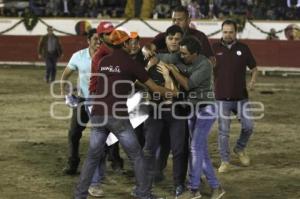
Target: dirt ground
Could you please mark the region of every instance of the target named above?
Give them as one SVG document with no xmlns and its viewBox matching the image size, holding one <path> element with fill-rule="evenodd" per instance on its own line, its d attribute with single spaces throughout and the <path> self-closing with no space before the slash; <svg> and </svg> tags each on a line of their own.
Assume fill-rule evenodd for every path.
<svg viewBox="0 0 300 199">
<path fill-rule="evenodd" d="M 79 176 L 71 177 L 62 175 L 62 169 L 66 163 L 67 149 L 67 132 L 69 124 L 69 119 L 53 119 L 50 114 L 51 104 L 54 115 L 63 117 L 68 115 L 69 109 L 58 99 L 50 95 L 50 86 L 43 81 L 44 72 L 43 68 L 25 67 L 0 67 L 0 103 L 1 107 L 0 130 L 0 199 L 70 199 L 74 188 Z M 251 99 L 263 103 L 265 107 L 263 119 L 255 120 L 255 132 L 247 149 L 252 161 L 252 166 L 245 168 L 238 165 L 237 159 L 233 157 L 234 170 L 218 176 L 226 192 L 224 199 L 300 199 L 300 127 L 299 123 L 300 117 L 299 109 L 300 105 L 300 79 L 296 77 L 288 77 L 272 76 L 265 77 L 259 76 L 256 90 L 250 93 Z M 107 178 L 103 188 L 108 199 L 130 199 L 129 193 L 133 184 L 133 179 L 121 174 L 113 173 L 108 164 Z M 155 185 L 155 192 L 166 198 L 172 198 L 171 158 L 167 171 L 167 179 L 162 183 Z M 215 168 L 219 166 L 220 161 L 217 149 L 216 123 L 210 137 L 210 151 Z M 82 139 L 81 156 L 83 160 L 87 150 L 89 132 L 87 128 Z M 239 133 L 239 123 L 235 120 L 232 125 L 231 138 L 232 147 Z M 209 198 L 209 188 L 204 186 L 204 199 Z M 128 168 L 128 160 L 123 153 L 122 155 L 126 160 L 126 168 Z M 60 77 L 62 70 L 60 69 L 57 76 Z M 53 90 L 58 94 L 56 85 Z M 53 106 L 54 102 L 61 103 Z"/>
</svg>

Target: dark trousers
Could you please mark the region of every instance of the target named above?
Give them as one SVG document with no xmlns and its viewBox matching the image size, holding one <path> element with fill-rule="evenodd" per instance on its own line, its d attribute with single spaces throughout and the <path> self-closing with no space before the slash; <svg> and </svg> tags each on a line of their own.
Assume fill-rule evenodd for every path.
<svg viewBox="0 0 300 199">
<path fill-rule="evenodd" d="M 170 143 L 170 137 L 169 133 L 162 133 L 161 136 L 160 140 L 160 144 L 159 148 L 157 152 L 156 162 L 155 169 L 155 176 L 159 178 L 163 173 L 164 170 L 167 166 L 168 158 L 171 150 Z M 168 129 L 164 127 L 163 132 L 168 132 Z"/>
<path fill-rule="evenodd" d="M 187 159 L 188 155 L 187 150 L 187 144 L 185 126 L 186 121 L 178 119 L 173 118 L 171 112 L 162 112 L 162 119 L 157 119 L 150 116 L 146 121 L 144 125 L 145 131 L 145 141 L 144 152 L 146 163 L 147 170 L 150 178 L 152 182 L 155 172 L 155 157 L 157 150 L 160 146 L 160 142 L 161 134 L 168 133 L 170 137 L 170 146 L 172 151 L 173 159 L 173 175 L 174 185 L 176 186 L 184 184 L 187 170 Z M 168 131 L 163 131 L 164 129 L 168 129 Z"/>
<path fill-rule="evenodd" d="M 83 124 L 87 124 L 89 120 L 89 117 L 87 113 L 83 104 L 80 103 L 84 102 L 84 100 L 83 98 L 79 98 L 79 106 L 73 109 L 73 114 L 71 119 L 70 128 L 68 133 L 69 153 L 69 163 L 75 166 L 76 168 L 78 164 L 80 159 L 79 156 L 79 152 L 80 140 L 82 136 L 82 133 L 86 127 L 87 126 Z"/>
<path fill-rule="evenodd" d="M 56 74 L 56 69 L 57 61 L 58 57 L 56 55 L 52 55 L 50 54 L 48 55 L 47 55 L 45 59 L 46 65 L 46 72 L 45 79 L 47 82 L 51 82 L 55 80 Z"/>
</svg>

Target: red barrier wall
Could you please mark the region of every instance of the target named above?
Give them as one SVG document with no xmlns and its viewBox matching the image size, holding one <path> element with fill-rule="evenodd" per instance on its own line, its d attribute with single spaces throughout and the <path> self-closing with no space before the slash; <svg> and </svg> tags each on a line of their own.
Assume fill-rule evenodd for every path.
<svg viewBox="0 0 300 199">
<path fill-rule="evenodd" d="M 247 43 L 252 51 L 256 59 L 259 66 L 270 66 L 293 67 L 300 67 L 299 50 L 300 52 L 300 41 L 279 41 L 257 40 L 243 40 L 243 42 Z M 37 48 L 39 37 L 37 36 L 0 36 L 0 61 L 23 61 L 34 62 L 38 61 Z M 64 55 L 60 61 L 67 62 L 73 53 L 78 50 L 87 46 L 86 38 L 82 36 L 61 36 L 60 39 L 64 50 L 63 55 Z M 142 44 L 146 42 L 150 41 L 150 37 L 142 39 Z M 216 42 L 216 40 L 211 40 L 211 42 Z"/>
</svg>

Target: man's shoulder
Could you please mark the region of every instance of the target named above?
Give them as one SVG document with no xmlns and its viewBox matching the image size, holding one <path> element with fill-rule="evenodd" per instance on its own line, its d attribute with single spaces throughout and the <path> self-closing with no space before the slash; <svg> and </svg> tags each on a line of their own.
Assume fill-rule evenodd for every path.
<svg viewBox="0 0 300 199">
<path fill-rule="evenodd" d="M 190 35 L 194 36 L 200 39 L 207 39 L 208 38 L 206 34 L 203 32 L 199 30 L 191 28 L 188 29 Z"/>
<path fill-rule="evenodd" d="M 100 58 L 105 55 L 112 53 L 113 50 L 110 48 L 105 44 L 101 44 L 97 50 L 96 51 L 94 55 L 94 57 L 99 58 Z"/>
<path fill-rule="evenodd" d="M 161 32 L 157 34 L 154 38 L 159 38 L 167 36 L 166 35 L 166 33 L 165 32 Z"/>
<path fill-rule="evenodd" d="M 203 66 L 203 65 L 211 67 L 211 63 L 212 64 L 210 60 L 205 56 L 203 55 L 199 55 L 200 60 L 199 63 L 199 64 Z"/>
<path fill-rule="evenodd" d="M 74 53 L 73 56 L 79 57 L 83 57 L 87 56 L 88 52 L 89 54 L 89 49 L 88 48 L 84 48 L 84 49 L 79 50 Z"/>
<path fill-rule="evenodd" d="M 219 40 L 212 42 L 211 46 L 213 47 L 211 48 L 217 48 L 223 46 L 221 41 Z"/>
</svg>

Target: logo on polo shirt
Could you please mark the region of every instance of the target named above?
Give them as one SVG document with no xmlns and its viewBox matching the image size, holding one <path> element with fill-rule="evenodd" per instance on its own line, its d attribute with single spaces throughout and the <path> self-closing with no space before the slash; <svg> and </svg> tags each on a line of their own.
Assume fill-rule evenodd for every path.
<svg viewBox="0 0 300 199">
<path fill-rule="evenodd" d="M 239 50 L 235 53 L 239 56 L 243 55 L 241 54 L 243 53 Z"/>
<path fill-rule="evenodd" d="M 113 73 L 121 73 L 120 68 L 119 66 L 115 66 L 109 65 L 111 66 L 104 66 L 99 69 L 102 71 L 107 71 Z"/>
</svg>

